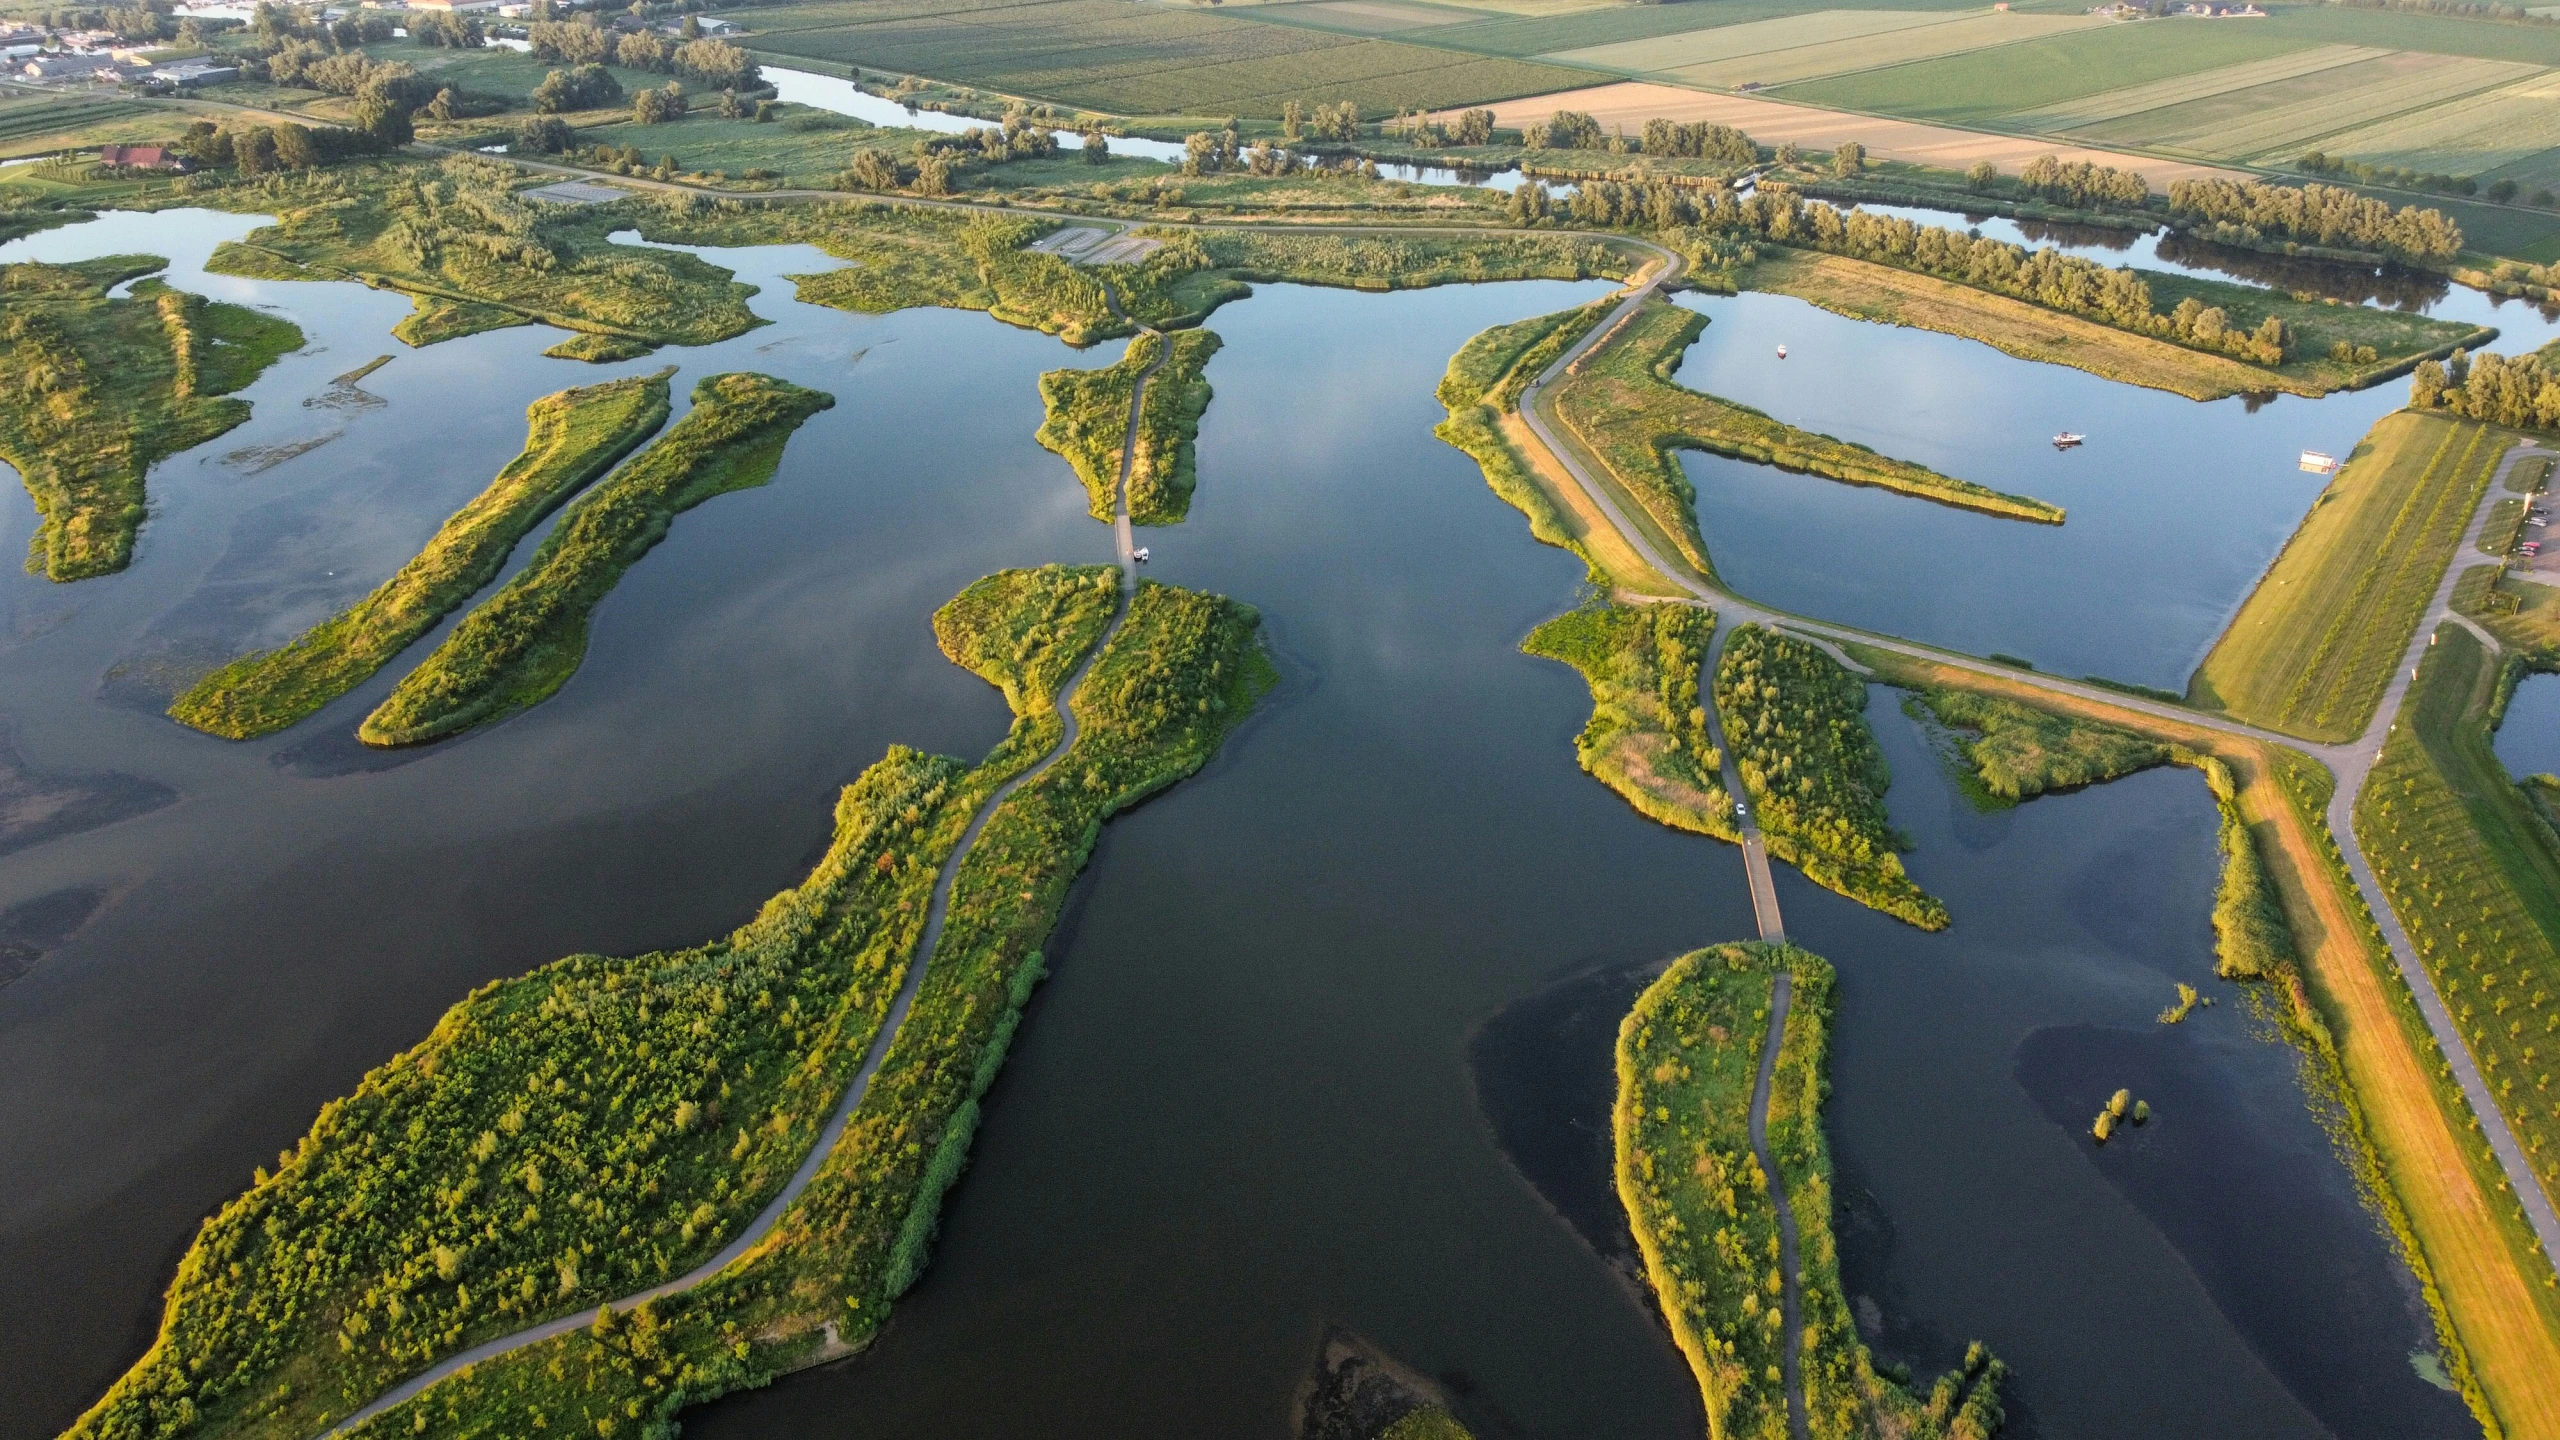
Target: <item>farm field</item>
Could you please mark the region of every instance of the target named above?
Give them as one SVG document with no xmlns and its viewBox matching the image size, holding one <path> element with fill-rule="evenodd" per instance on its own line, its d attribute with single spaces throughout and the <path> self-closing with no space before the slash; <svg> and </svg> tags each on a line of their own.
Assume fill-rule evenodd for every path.
<svg viewBox="0 0 2560 1440">
<path fill-rule="evenodd" d="M 89 145 L 158 138 L 176 130 L 166 112 L 124 100 L 79 96 L 0 96 L 0 158 L 37 154 L 72 145 Z"/>
<path fill-rule="evenodd" d="M 1295 0 L 1291 2 L 1260 6 L 1256 19 L 1363 35 L 1387 33 L 1458 24 L 1485 18 L 1481 12 L 1404 0 Z"/>
<path fill-rule="evenodd" d="M 2475 93 L 2332 137 L 2322 148 L 2347 158 L 2432 172 L 2467 173 L 2475 170 L 2528 185 L 2560 184 L 2560 106 L 2560 72 L 2545 71 L 2509 85 Z"/>
<path fill-rule="evenodd" d="M 2094 142 L 2149 146 L 2228 160 L 2262 156 L 2289 158 L 2312 141 L 2366 121 L 2392 116 L 2537 75 L 2535 67 L 2520 63 L 2401 53 L 2173 106 L 2075 130 L 2073 136 Z"/>
<path fill-rule="evenodd" d="M 2090 15 L 2039 15 L 2011 12 L 1997 12 L 1925 26 L 1843 39 L 1765 54 L 1685 66 L 1668 73 L 1690 83 L 1727 89 L 1749 83 L 1778 84 L 1897 65 L 1947 55 L 1968 53 L 2113 24 Z"/>
<path fill-rule="evenodd" d="M 2373 712 L 2489 477 L 2507 447 L 2506 433 L 2477 424 L 2401 412 L 2385 417 L 2359 446 L 2208 655 L 2190 686 L 2190 701 L 2287 733 L 2336 743 L 2358 735 Z"/>
<path fill-rule="evenodd" d="M 1542 57 L 1568 63 L 1635 72 L 1663 71 L 1691 65 L 1741 58 L 1918 28 L 1945 26 L 1967 16 L 1965 12 L 1835 10 L 1723 25 L 1558 52 Z"/>
<path fill-rule="evenodd" d="M 1934 59 L 1858 75 L 1812 81 L 1788 87 L 1784 94 L 1810 103 L 1963 124 L 1999 123 L 2007 115 L 2220 68 L 2256 62 L 2336 42 L 2327 37 L 2303 37 L 2276 21 L 2227 24 L 2169 21 L 2126 24 L 2026 41 L 2014 47 Z"/>
<path fill-rule="evenodd" d="M 2211 165 L 2182 160 L 2131 155 L 2036 138 L 1963 130 L 1889 117 L 1852 114 L 1750 96 L 1719 94 L 1660 84 L 1632 81 L 1493 104 L 1497 126 L 1516 127 L 1565 109 L 1589 113 L 1606 129 L 1621 125 L 1635 133 L 1648 118 L 1663 117 L 1685 122 L 1710 121 L 1740 128 L 1764 146 L 1792 142 L 1825 152 L 1848 140 L 1862 143 L 1872 157 L 1961 171 L 1982 159 L 2012 173 L 2043 154 L 2136 170 L 2158 190 L 2178 178 L 2235 173 Z"/>
<path fill-rule="evenodd" d="M 2337 68 L 2392 53 L 2367 47 L 2334 44 L 2145 83 L 2008 114 L 2002 122 L 2005 127 L 2042 131 L 2065 131 Z"/>
<path fill-rule="evenodd" d="M 749 12 L 760 31 L 747 39 L 748 48 L 777 57 L 817 59 L 894 70 L 1116 113 L 1277 116 L 1292 98 L 1309 105 L 1356 99 L 1367 110 L 1454 106 L 1563 88 L 1583 81 L 1583 72 L 1517 60 L 1401 44 L 1394 41 L 1109 0 L 1037 0 L 956 12 L 923 4 L 832 4 Z"/>
</svg>

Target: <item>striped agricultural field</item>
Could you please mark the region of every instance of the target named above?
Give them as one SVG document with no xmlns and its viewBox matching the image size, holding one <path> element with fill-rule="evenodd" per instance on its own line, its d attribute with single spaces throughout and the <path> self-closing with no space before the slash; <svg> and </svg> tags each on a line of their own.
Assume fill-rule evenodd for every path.
<svg viewBox="0 0 2560 1440">
<path fill-rule="evenodd" d="M 2514 165 L 2560 144 L 2560 71 L 2546 71 L 2521 81 L 2448 101 L 2332 137 L 2322 148 L 2345 157 L 2431 172 L 2470 174 Z"/>
<path fill-rule="evenodd" d="M 1684 66 L 1660 73 L 1686 83 L 1725 90 L 1748 84 L 1775 85 L 1959 54 L 2115 23 L 2089 14 L 2068 15 L 1992 12 L 1940 24 L 1879 33 L 1760 54 Z"/>
<path fill-rule="evenodd" d="M 1984 12 L 1879 11 L 1839 10 L 1809 13 L 1573 49 L 1538 57 L 1558 62 L 1633 73 L 1649 73 L 1951 23 Z"/>
<path fill-rule="evenodd" d="M 2066 131 L 2384 57 L 2393 52 L 2351 45 L 2325 45 L 2310 49 L 2098 93 L 2001 116 L 2001 127 L 2040 131 Z"/>
<path fill-rule="evenodd" d="M 2540 68 L 2529 64 L 2404 52 L 2075 129 L 2072 136 L 2092 143 L 2137 145 L 2217 159 L 2235 159 L 2288 152 L 2340 130 L 2362 125 L 2535 75 Z"/>
</svg>

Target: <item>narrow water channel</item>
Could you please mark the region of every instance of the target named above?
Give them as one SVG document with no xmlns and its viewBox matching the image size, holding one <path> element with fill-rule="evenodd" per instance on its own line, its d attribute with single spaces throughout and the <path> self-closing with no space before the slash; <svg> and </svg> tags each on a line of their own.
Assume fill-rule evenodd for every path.
<svg viewBox="0 0 2560 1440">
<path fill-rule="evenodd" d="M 69 587 L 0 574 L 1 786 L 162 802 L 0 854 L 0 945 L 33 956 L 1 991 L 0 1307 L 0 1440 L 52 1436 L 146 1345 L 168 1275 L 200 1215 L 471 986 L 580 950 L 625 954 L 719 934 L 800 875 L 825 842 L 832 791 L 895 741 L 975 755 L 1003 732 L 1001 702 L 933 649 L 930 610 L 990 569 L 1109 555 L 1069 471 L 1033 444 L 1039 370 L 1113 360 L 959 311 L 859 317 L 794 304 L 782 275 L 828 264 L 797 247 L 704 253 L 757 285 L 765 326 L 727 343 L 604 368 L 541 358 L 550 331 L 506 330 L 413 352 L 386 337 L 406 304 L 362 288 L 202 279 L 192 267 L 243 220 L 181 213 L 32 238 L 46 254 L 169 253 L 179 284 L 289 312 L 314 341 L 257 385 L 251 423 L 153 476 L 154 518 L 126 575 Z M 1070 909 L 927 1274 L 870 1354 L 690 1416 L 698 1436 L 1279 1434 L 1323 1327 L 1339 1324 L 1447 1386 L 1479 1434 L 1689 1436 L 1701 1430 L 1694 1385 L 1644 1298 L 1611 1262 L 1588 1136 L 1591 1017 L 1666 957 L 1751 928 L 1735 852 L 1643 821 L 1572 764 L 1588 696 L 1570 670 L 1516 653 L 1522 633 L 1577 599 L 1579 565 L 1543 546 L 1431 430 L 1440 367 L 1478 329 L 1603 294 L 1604 284 L 1540 283 L 1373 295 L 1274 287 L 1223 311 L 1191 522 L 1150 536 L 1153 575 L 1259 605 L 1287 682 L 1204 773 L 1110 826 Z M 2425 1337 L 2289 1066 L 2231 999 L 2164 1038 L 2149 1016 L 2210 967 L 2213 807 L 2193 774 L 2169 771 L 1987 817 L 1965 809 L 1914 727 L 1876 692 L 1914 874 L 1950 901 L 1957 927 L 1929 938 L 1781 875 L 1791 930 L 1843 970 L 1834 1110 L 1848 1279 L 1883 1353 L 1925 1370 L 1981 1337 L 2018 1367 L 2022 1435 L 2429 1436 L 2466 1428 L 2407 1358 Z M 752 367 L 837 395 L 792 443 L 774 483 L 690 511 L 600 610 L 586 667 L 552 702 L 473 737 L 384 759 L 343 741 L 406 664 L 280 738 L 236 746 L 177 728 L 157 708 L 190 666 L 284 637 L 372 587 L 515 452 L 536 395 L 668 362 L 699 376 Z M 2184 488 L 2126 483 L 2120 534 L 2163 564 L 2212 527 Z M 2117 1074 L 2164 1097 L 2141 1144 L 2096 1156 L 2074 1107 Z M 2301 489 L 2211 570 L 2156 581 L 2234 602 L 2309 499 Z M 1936 361 L 1941 378 L 1977 391 L 2082 380 L 1969 345 Z M 2113 657 L 2144 630 L 2079 603 L 2040 631 L 2054 652 Z M 1710 544 L 1729 567 L 1761 546 L 1701 497 Z M 1874 386 L 1907 361 L 1895 331 L 1860 326 Z M 260 472 L 220 456 L 328 433 L 326 443 Z M 1885 496 L 1780 476 L 1798 502 Z M 25 545 L 32 509 L 0 502 L 0 546 Z M 1943 468 L 1995 482 L 1947 425 Z M 354 402 L 328 380 L 388 352 Z M 1938 612 L 1952 629 L 1991 598 L 1964 591 Z"/>
</svg>

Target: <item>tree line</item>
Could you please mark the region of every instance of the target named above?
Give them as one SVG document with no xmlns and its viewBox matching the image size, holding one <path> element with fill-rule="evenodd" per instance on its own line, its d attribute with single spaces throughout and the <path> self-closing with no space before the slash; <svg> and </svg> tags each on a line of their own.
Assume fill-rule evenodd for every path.
<svg viewBox="0 0 2560 1440">
<path fill-rule="evenodd" d="M 2083 209 L 2110 208 L 2138 209 L 2146 205 L 2152 195 L 2147 181 L 2139 173 L 2085 161 L 2063 162 L 2049 153 L 2029 162 L 2018 175 L 2017 188 L 2026 194 Z"/>
<path fill-rule="evenodd" d="M 2394 211 L 2387 203 L 2341 188 L 2316 184 L 2297 187 L 2213 178 L 2194 178 L 2174 181 L 2168 190 L 2171 214 L 2214 224 L 2217 237 L 2253 244 L 2262 238 L 2292 240 L 2326 247 L 2378 252 L 2406 260 L 2446 263 L 2462 252 L 2465 240 L 2459 227 L 2437 211 L 2411 206 Z"/>
<path fill-rule="evenodd" d="M 649 30 L 639 30 L 617 35 L 587 15 L 568 22 L 534 22 L 527 29 L 534 56 L 560 65 L 613 64 L 628 69 L 667 74 L 726 89 L 751 90 L 761 86 L 759 67 L 742 49 L 723 40 L 698 38 L 673 42 Z"/>
<path fill-rule="evenodd" d="M 2417 409 L 2443 412 L 2513 428 L 2560 430 L 2560 370 L 2538 352 L 2508 358 L 2485 352 L 2474 357 L 2458 349 L 2445 364 L 2430 360 L 2419 364 L 2412 377 L 2411 404 Z"/>
</svg>

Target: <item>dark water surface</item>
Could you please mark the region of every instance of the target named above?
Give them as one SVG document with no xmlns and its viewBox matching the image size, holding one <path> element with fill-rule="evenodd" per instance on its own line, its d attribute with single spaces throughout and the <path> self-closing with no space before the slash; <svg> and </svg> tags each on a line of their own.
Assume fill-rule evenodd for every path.
<svg viewBox="0 0 2560 1440">
<path fill-rule="evenodd" d="M 726 344 L 605 368 L 540 358 L 551 331 L 507 330 L 413 352 L 386 338 L 406 304 L 359 288 L 201 278 L 212 242 L 255 222 L 179 215 L 35 238 L 50 256 L 149 249 L 190 289 L 288 309 L 314 340 L 254 387 L 251 423 L 154 474 L 154 518 L 130 573 L 70 587 L 0 574 L 0 727 L 18 784 L 165 801 L 1 856 L 0 1065 L 0 1438 L 51 1436 L 147 1344 L 167 1275 L 201 1215 L 471 986 L 580 950 L 628 953 L 717 935 L 798 878 L 825 842 L 833 791 L 894 741 L 975 755 L 1003 733 L 1001 701 L 933 649 L 930 610 L 990 569 L 1109 554 L 1065 465 L 1032 444 L 1040 369 L 1114 360 L 957 311 L 858 317 L 792 304 L 780 275 L 833 263 L 799 247 L 724 252 L 774 323 Z M 1110 826 L 1069 911 L 926 1276 L 869 1355 L 694 1414 L 698 1436 L 1276 1436 L 1325 1326 L 1342 1325 L 1447 1387 L 1482 1435 L 1697 1435 L 1696 1389 L 1647 1303 L 1611 1263 L 1604 1124 L 1613 1010 L 1667 957 L 1751 926 L 1735 852 L 1646 822 L 1574 768 L 1569 741 L 1589 708 L 1578 676 L 1515 651 L 1524 631 L 1574 601 L 1580 567 L 1545 547 L 1430 430 L 1440 366 L 1476 330 L 1600 294 L 1601 285 L 1529 284 L 1373 296 L 1275 287 L 1222 313 L 1192 521 L 1151 535 L 1154 575 L 1259 605 L 1287 681 L 1205 773 Z M 1987 817 L 1965 809 L 1916 732 L 1878 692 L 1915 874 L 1955 909 L 1956 928 L 1928 937 L 1781 875 L 1791 930 L 1842 967 L 1834 1111 L 1849 1287 L 1871 1303 L 1883 1351 L 1927 1370 L 1979 1336 L 2017 1366 L 2026 1434 L 2422 1436 L 2465 1428 L 2407 1361 L 2424 1331 L 2278 1050 L 2226 1003 L 2161 1041 L 2151 1020 L 2177 977 L 2207 985 L 2214 810 L 2192 773 L 2161 773 Z M 601 608 L 585 669 L 551 702 L 479 735 L 385 759 L 344 739 L 409 662 L 285 735 L 240 746 L 183 731 L 156 712 L 192 667 L 288 636 L 373 586 L 516 451 L 530 398 L 658 364 L 769 371 L 838 396 L 792 443 L 775 483 L 691 511 Z M 2123 484 L 2118 538 L 2165 565 L 2223 526 L 2177 485 Z M 2165 1098 L 2145 1144 L 2091 1157 L 2079 1092 L 2121 1072 Z M 1947 385 L 2043 392 L 2086 378 L 1967 346 L 1937 358 Z M 2157 622 L 2079 603 L 2037 633 L 2107 656 Z M 2209 1224 L 2234 1197 L 2296 1216 L 2319 1245 L 2217 1241 Z M 2226 565 L 2231 604 L 2317 487 L 2306 476 Z M 1862 326 L 1874 414 L 1910 379 L 1899 333 Z M 1763 544 L 1708 495 L 1707 532 L 1729 570 Z M 1795 503 L 1884 499 L 1906 523 L 1936 509 L 1784 476 Z M 336 432 L 329 442 L 260 474 L 218 456 Z M 385 352 L 397 359 L 327 405 L 328 379 Z M 0 547 L 25 545 L 32 511 L 0 504 Z M 2155 576 L 2160 591 L 2224 581 L 2212 571 Z"/>
<path fill-rule="evenodd" d="M 2560 677 L 2535 674 L 2526 676 L 2515 688 L 2493 739 L 2495 751 L 2511 775 L 2560 774 Z"/>
</svg>

